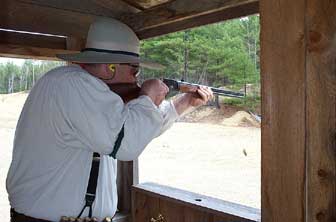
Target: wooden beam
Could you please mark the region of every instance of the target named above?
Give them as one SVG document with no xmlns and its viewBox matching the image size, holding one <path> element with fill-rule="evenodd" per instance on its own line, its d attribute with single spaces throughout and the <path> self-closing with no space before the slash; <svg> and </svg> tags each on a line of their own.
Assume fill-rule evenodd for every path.
<svg viewBox="0 0 336 222">
<path fill-rule="evenodd" d="M 197 16 L 199 17 L 192 17 L 184 20 L 180 20 L 175 22 L 139 31 L 137 31 L 137 34 L 140 39 L 145 39 L 174 32 L 196 27 L 209 24 L 227 20 L 255 14 L 259 12 L 259 2 L 252 2 L 247 4 L 241 5 L 234 7 L 228 8 L 208 14 Z"/>
<path fill-rule="evenodd" d="M 48 34 L 67 36 L 73 36 L 77 37 L 86 38 L 87 32 L 90 24 L 94 21 L 95 17 L 94 15 L 62 10 L 48 7 L 45 7 L 23 3 L 16 0 L 4 0 L 2 3 L 2 10 L 0 10 L 0 28 L 31 32 L 43 33 Z"/>
<path fill-rule="evenodd" d="M 336 221 L 336 62 L 336 25 L 335 21 L 336 1 L 307 0 L 306 7 L 306 39 L 307 43 L 306 58 L 306 119 L 307 173 L 307 200 L 308 204 L 307 209 L 307 222 L 324 221 Z"/>
<path fill-rule="evenodd" d="M 28 4 L 29 5 L 33 5 L 51 8 L 69 11 L 99 16 L 112 17 L 118 17 L 124 14 L 129 13 L 134 13 L 139 12 L 139 10 L 121 0 L 112 0 L 114 1 L 106 0 L 95 0 L 91 1 L 71 0 L 18 0 L 19 2 Z"/>
<path fill-rule="evenodd" d="M 66 38 L 62 37 L 48 36 L 32 34 L 15 32 L 3 31 L 0 30 L 0 44 L 7 44 L 18 45 L 34 47 L 46 48 L 55 49 L 66 49 Z"/>
<path fill-rule="evenodd" d="M 201 15 L 209 14 L 235 7 L 258 2 L 257 0 L 227 0 L 219 1 L 199 0 L 196 5 L 194 0 L 177 0 L 176 1 L 172 1 L 144 11 L 136 14 L 125 15 L 120 19 L 131 27 L 138 32 L 151 28 L 158 26 L 162 26 L 171 23 L 176 22 L 194 17 L 197 17 Z"/>
<path fill-rule="evenodd" d="M 77 51 L 73 51 L 58 49 L 52 49 L 48 48 L 32 47 L 19 45 L 5 44 L 0 44 L 0 56 L 3 57 L 19 58 L 28 59 L 50 60 L 58 60 L 60 59 L 56 58 L 56 54 L 69 53 L 74 53 Z"/>
<path fill-rule="evenodd" d="M 262 221 L 283 222 L 281 221 L 294 222 L 336 221 L 336 108 L 336 67 L 336 25 L 334 18 L 336 7 L 336 2 L 332 1 L 308 0 L 299 0 L 295 1 L 283 0 L 280 5 L 278 0 L 260 0 L 261 31 L 261 62 L 262 84 L 262 184 Z"/>
<path fill-rule="evenodd" d="M 258 0 L 229 0 L 217 2 L 216 4 L 211 1 L 201 0 L 208 4 L 203 7 L 191 7 L 191 10 L 185 8 L 188 4 L 195 5 L 191 0 L 183 1 L 178 0 L 166 3 L 140 13 L 138 13 L 133 16 L 123 16 L 124 21 L 135 29 L 140 38 L 146 38 L 194 27 L 219 21 L 244 16 L 258 12 Z M 93 22 L 96 16 L 92 14 L 86 14 L 78 11 L 72 11 L 68 8 L 73 6 L 65 6 L 65 10 L 60 9 L 63 7 L 57 1 L 47 2 L 39 0 L 4 0 L 0 14 L 0 28 L 24 31 L 85 38 L 90 24 Z M 38 2 L 38 5 L 31 2 Z M 55 7 L 51 7 L 53 2 Z"/>
<path fill-rule="evenodd" d="M 262 221 L 283 222 L 304 222 L 305 214 L 305 171 L 306 157 L 305 136 L 306 132 L 305 123 L 305 40 L 304 34 L 305 30 L 305 0 L 298 0 L 294 2 L 290 0 L 283 0 L 281 4 L 275 0 L 260 0 L 261 31 L 261 53 L 262 95 L 262 145 L 261 149 L 262 167 L 262 199 L 261 203 L 262 215 Z"/>
<path fill-rule="evenodd" d="M 163 4 L 170 1 L 176 1 L 174 0 L 124 0 L 122 1 L 129 2 L 131 4 L 137 5 L 143 8 L 143 9 L 147 9 L 152 8 L 161 4 Z"/>
<path fill-rule="evenodd" d="M 39 35 L 35 34 L 21 33 L 17 32 L 1 31 L 0 29 L 0 52 L 1 56 L 11 57 L 15 58 L 44 59 L 50 59 L 55 60 L 58 53 L 72 53 L 80 51 L 84 46 L 86 40 L 70 37 L 66 38 L 62 37 Z"/>
<path fill-rule="evenodd" d="M 136 2 L 137 1 L 130 0 L 122 0 L 122 1 L 131 6 L 136 8 L 141 11 L 145 10 L 145 8 L 141 5 Z"/>
</svg>

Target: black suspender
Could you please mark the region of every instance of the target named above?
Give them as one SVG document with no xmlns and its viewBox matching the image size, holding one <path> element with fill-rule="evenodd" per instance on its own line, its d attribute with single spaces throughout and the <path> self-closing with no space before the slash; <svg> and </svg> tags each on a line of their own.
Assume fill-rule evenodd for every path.
<svg viewBox="0 0 336 222">
<path fill-rule="evenodd" d="M 86 193 L 85 198 L 85 204 L 81 211 L 77 217 L 78 218 L 80 218 L 83 212 L 86 207 L 89 207 L 89 217 L 92 217 L 92 206 L 95 199 L 98 177 L 99 173 L 100 157 L 99 153 L 93 153 L 93 155 L 89 179 Z M 120 147 L 122 140 L 124 136 L 124 125 L 123 125 L 121 130 L 119 133 L 117 138 L 112 152 L 109 156 L 114 157 L 112 158 L 116 159 L 116 154 Z"/>
<path fill-rule="evenodd" d="M 112 156 L 115 160 L 116 158 L 116 154 L 120 147 L 122 140 L 124 136 L 124 125 L 123 125 L 119 133 L 114 145 L 114 148 L 111 154 L 109 155 Z"/>
<path fill-rule="evenodd" d="M 96 190 L 98 177 L 99 171 L 100 159 L 100 155 L 97 153 L 93 153 L 92 163 L 90 173 L 87 189 L 85 197 L 85 204 L 77 218 L 80 218 L 83 212 L 86 207 L 89 207 L 89 217 L 92 217 L 92 205 L 95 199 Z"/>
</svg>

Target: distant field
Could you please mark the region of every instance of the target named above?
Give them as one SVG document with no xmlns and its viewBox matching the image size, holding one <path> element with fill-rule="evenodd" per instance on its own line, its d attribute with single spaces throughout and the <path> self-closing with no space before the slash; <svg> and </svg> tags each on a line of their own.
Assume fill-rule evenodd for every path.
<svg viewBox="0 0 336 222">
<path fill-rule="evenodd" d="M 178 122 L 163 135 L 153 141 L 146 149 L 139 159 L 140 165 L 140 182 L 150 181 L 172 186 L 250 206 L 260 208 L 260 127 L 244 112 L 239 112 L 233 108 L 224 107 L 221 111 L 210 108 L 203 108 L 183 118 L 183 122 Z M 6 176 L 11 160 L 12 144 L 17 120 L 27 95 L 26 93 L 17 93 L 9 95 L 0 95 L 0 189 L 0 218 L 4 221 L 9 221 L 9 207 L 5 185 Z"/>
<path fill-rule="evenodd" d="M 184 123 L 178 122 L 168 132 L 153 141 L 146 149 L 139 159 L 139 166 L 140 182 L 155 182 L 195 192 L 229 201 L 238 203 L 256 208 L 260 208 L 260 128 L 248 127 L 232 127 L 202 123 Z"/>
<path fill-rule="evenodd" d="M 7 194 L 5 186 L 5 182 L 12 155 L 12 146 L 14 137 L 15 127 L 21 110 L 27 95 L 26 93 L 16 93 L 9 95 L 0 95 L 0 153 L 0 214 L 0 218 L 4 221 L 10 221 L 9 214 L 9 206 Z"/>
</svg>

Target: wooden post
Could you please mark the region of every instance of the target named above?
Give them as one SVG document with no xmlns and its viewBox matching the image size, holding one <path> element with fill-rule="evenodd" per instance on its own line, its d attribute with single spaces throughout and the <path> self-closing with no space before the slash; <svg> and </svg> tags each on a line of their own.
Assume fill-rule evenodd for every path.
<svg viewBox="0 0 336 222">
<path fill-rule="evenodd" d="M 336 1 L 318 0 L 299 0 L 295 1 L 285 0 L 280 1 L 272 0 L 260 0 L 261 29 L 261 62 L 262 84 L 262 114 L 263 118 L 262 127 L 262 221 L 287 222 L 336 221 L 336 142 L 336 92 L 336 24 L 335 20 L 336 10 Z"/>
<path fill-rule="evenodd" d="M 139 183 L 138 172 L 138 160 L 133 160 L 135 161 L 118 161 L 117 179 L 118 195 L 118 210 L 122 212 L 123 213 L 131 214 L 132 202 L 131 192 L 132 188 L 133 185 L 137 185 Z"/>
<path fill-rule="evenodd" d="M 306 166 L 307 172 L 307 200 L 308 204 L 306 213 L 307 217 L 307 222 L 318 221 L 336 221 L 336 25 L 335 21 L 336 11 L 336 1 L 316 0 L 307 0 L 306 25 L 307 26 L 306 35 L 307 46 L 306 53 L 306 136 L 307 162 Z"/>
</svg>

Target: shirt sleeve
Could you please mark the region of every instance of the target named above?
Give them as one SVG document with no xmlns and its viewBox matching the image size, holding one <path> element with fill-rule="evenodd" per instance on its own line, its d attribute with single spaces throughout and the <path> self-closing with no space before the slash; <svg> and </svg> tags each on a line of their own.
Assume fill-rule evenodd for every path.
<svg viewBox="0 0 336 222">
<path fill-rule="evenodd" d="M 132 160 L 138 157 L 148 143 L 154 138 L 160 134 L 164 121 L 164 117 L 160 111 L 147 96 L 142 96 L 132 101 L 125 105 L 120 97 L 114 93 L 102 82 L 86 73 L 71 73 L 67 79 L 59 82 L 56 97 L 57 102 L 62 114 L 61 125 L 60 129 L 64 143 L 69 147 L 76 148 L 85 149 L 105 155 L 112 153 L 116 139 L 123 126 L 124 126 L 124 136 L 116 156 L 119 160 Z"/>
<path fill-rule="evenodd" d="M 136 110 L 140 110 L 139 117 L 141 114 L 141 118 L 136 117 L 136 114 L 129 116 L 129 120 L 125 122 L 124 131 L 125 138 L 122 140 L 120 149 L 116 154 L 117 159 L 125 161 L 136 159 L 141 153 L 152 139 L 160 135 L 168 129 L 169 129 L 179 116 L 176 111 L 175 107 L 172 101 L 163 101 L 159 107 L 156 106 L 148 96 L 140 96 L 138 99 L 130 101 L 126 106 L 126 110 L 130 111 L 137 112 Z M 152 127 L 146 125 L 151 124 L 155 124 L 156 121 L 161 123 L 159 128 L 155 129 Z M 134 123 L 136 120 L 139 124 L 138 129 Z M 144 107 L 141 110 L 136 107 L 140 106 Z M 141 134 L 141 139 L 136 135 Z"/>
<path fill-rule="evenodd" d="M 179 118 L 179 116 L 176 110 L 172 100 L 169 101 L 165 100 L 160 104 L 159 109 L 163 117 L 163 125 L 160 132 L 160 136 L 163 133 L 172 126 L 175 121 Z"/>
</svg>

